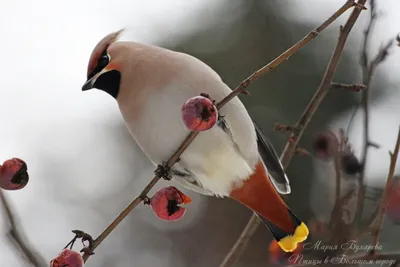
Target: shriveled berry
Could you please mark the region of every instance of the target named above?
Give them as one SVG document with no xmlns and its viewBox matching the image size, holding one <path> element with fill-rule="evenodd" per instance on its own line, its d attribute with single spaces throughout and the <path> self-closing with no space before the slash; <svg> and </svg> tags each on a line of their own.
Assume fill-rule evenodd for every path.
<svg viewBox="0 0 400 267">
<path fill-rule="evenodd" d="M 316 157 L 324 160 L 328 160 L 332 159 L 334 155 L 338 152 L 339 147 L 339 143 L 338 139 L 335 134 L 331 131 L 326 131 L 318 134 L 315 139 L 313 143 L 313 149 L 315 153 Z"/>
<path fill-rule="evenodd" d="M 341 165 L 343 170 L 346 174 L 353 175 L 362 171 L 362 166 L 356 156 L 352 153 L 347 153 L 341 156 Z"/>
<path fill-rule="evenodd" d="M 152 209 L 158 217 L 164 220 L 170 221 L 174 221 L 178 220 L 184 216 L 186 209 L 178 205 L 187 204 L 191 202 L 191 199 L 176 188 L 172 186 L 168 186 L 170 187 L 165 187 L 157 191 L 151 199 L 151 202 L 150 202 Z"/>
<path fill-rule="evenodd" d="M 218 111 L 212 100 L 204 96 L 198 96 L 191 98 L 184 103 L 181 110 L 181 115 L 184 123 L 187 128 L 192 131 L 203 131 L 207 130 L 211 128 L 216 124 L 218 117 Z"/>
<path fill-rule="evenodd" d="M 64 249 L 57 257 L 50 262 L 50 267 L 82 267 L 84 264 L 81 254 L 73 250 L 68 249 Z"/>
<path fill-rule="evenodd" d="M 5 161 L 0 167 L 0 188 L 7 190 L 16 190 L 21 189 L 25 187 L 29 180 L 29 176 L 27 172 L 27 167 L 26 163 L 22 160 L 18 158 L 13 158 Z"/>
</svg>

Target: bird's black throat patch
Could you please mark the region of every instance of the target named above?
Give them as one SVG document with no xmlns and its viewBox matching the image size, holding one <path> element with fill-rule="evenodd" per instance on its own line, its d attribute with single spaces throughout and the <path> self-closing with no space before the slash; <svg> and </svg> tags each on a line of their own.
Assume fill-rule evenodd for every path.
<svg viewBox="0 0 400 267">
<path fill-rule="evenodd" d="M 119 93 L 120 87 L 121 73 L 117 70 L 113 70 L 106 72 L 98 77 L 93 87 L 97 88 L 104 91 L 109 94 L 116 99 Z"/>
</svg>

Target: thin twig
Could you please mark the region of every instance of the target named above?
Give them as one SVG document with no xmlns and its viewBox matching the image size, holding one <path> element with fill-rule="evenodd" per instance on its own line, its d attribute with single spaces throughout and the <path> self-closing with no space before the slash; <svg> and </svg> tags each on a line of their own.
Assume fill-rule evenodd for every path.
<svg viewBox="0 0 400 267">
<path fill-rule="evenodd" d="M 336 187 L 335 202 L 338 202 L 340 198 L 341 192 L 341 171 L 340 154 L 338 153 L 336 153 L 334 160 L 334 164 L 336 180 Z"/>
<path fill-rule="evenodd" d="M 397 139 L 395 147 L 393 153 L 390 153 L 390 157 L 391 159 L 390 164 L 389 171 L 385 188 L 382 196 L 381 199 L 379 207 L 379 212 L 377 218 L 377 223 L 374 228 L 373 241 L 373 245 L 374 245 L 378 244 L 380 236 L 382 224 L 383 224 L 385 216 L 385 212 L 388 201 L 388 199 L 387 195 L 393 179 L 397 161 L 400 147 L 400 127 L 399 127 Z M 376 252 L 372 249 L 372 253 Z"/>
<path fill-rule="evenodd" d="M 295 127 L 290 125 L 280 124 L 281 123 L 276 123 L 274 127 L 272 128 L 276 131 L 283 132 L 296 132 L 300 130 Z"/>
<path fill-rule="evenodd" d="M 307 127 L 309 122 L 325 96 L 329 90 L 331 85 L 333 76 L 337 68 L 340 58 L 342 52 L 348 36 L 360 13 L 362 9 L 358 8 L 354 8 L 352 13 L 346 23 L 344 27 L 341 27 L 339 38 L 335 49 L 329 63 L 326 71 L 319 87 L 302 115 L 296 125 L 300 130 L 299 134 L 292 133 L 291 138 L 295 142 L 287 142 L 283 152 L 283 156 L 281 160 L 284 167 L 286 168 L 289 164 L 292 158 L 294 150 L 297 146 L 299 141 L 299 137 L 303 134 L 305 127 Z M 360 5 L 364 5 L 367 0 L 359 0 L 358 3 Z"/>
<path fill-rule="evenodd" d="M 362 10 L 366 0 L 359 0 L 356 6 L 352 12 L 344 27 L 341 27 L 339 39 L 320 85 L 295 127 L 299 129 L 298 133 L 292 133 L 287 142 L 281 156 L 281 162 L 285 169 L 288 167 L 298 145 L 299 140 L 310 121 L 329 89 L 332 83 L 332 79 L 335 72 L 346 41 L 349 34 L 358 17 Z M 257 229 L 260 224 L 260 220 L 258 219 L 257 215 L 253 214 L 242 233 L 221 264 L 220 267 L 232 266 L 242 254 L 247 246 L 248 242 Z M 354 1 L 347 1 L 328 21 L 332 22 L 334 20 L 347 10 L 355 5 Z M 325 21 L 325 27 L 329 25 Z"/>
<path fill-rule="evenodd" d="M 341 191 L 341 171 L 340 156 L 339 151 L 335 154 L 334 161 L 334 167 L 335 171 L 336 183 L 335 204 L 333 209 L 332 209 L 330 221 L 329 225 L 331 225 L 331 226 L 336 224 L 336 219 L 338 223 L 340 218 L 341 213 L 341 209 L 342 207 L 340 199 Z"/>
<path fill-rule="evenodd" d="M 255 72 L 237 86 L 234 90 L 218 103 L 216 105 L 218 110 L 239 94 L 245 92 L 245 90 L 250 84 L 258 79 L 262 76 L 275 68 L 282 63 L 287 60 L 295 53 L 299 50 L 306 44 L 313 39 L 343 13 L 348 9 L 354 6 L 361 10 L 364 7 L 358 5 L 352 0 L 348 0 L 339 10 L 321 25 L 310 33 L 297 43 L 265 66 Z M 94 251 L 101 243 L 119 224 L 137 205 L 143 201 L 143 197 L 145 197 L 152 188 L 161 178 L 156 175 L 141 193 L 138 197 L 133 200 L 120 214 L 94 241 L 92 245 Z M 173 156 L 167 161 L 166 165 L 170 167 L 178 160 L 180 156 L 198 134 L 198 132 L 191 132 Z M 83 256 L 85 263 L 91 255 L 85 252 Z"/>
<path fill-rule="evenodd" d="M 279 56 L 269 63 L 260 69 L 255 72 L 250 76 L 246 79 L 235 89 L 233 95 L 232 93 L 222 100 L 217 107 L 219 108 L 225 105 L 229 101 L 242 92 L 250 84 L 255 81 L 268 72 L 272 70 L 279 65 L 290 58 L 294 54 L 305 45 L 312 40 L 317 36 L 326 28 L 340 16 L 346 11 L 352 7 L 356 7 L 356 10 L 360 11 L 365 8 L 358 3 L 353 0 L 349 0 L 330 17 L 318 27 L 313 30 L 309 33 L 302 39 Z M 365 3 L 365 1 L 360 1 Z"/>
<path fill-rule="evenodd" d="M 18 249 L 22 252 L 26 259 L 32 266 L 39 267 L 47 266 L 47 264 L 43 257 L 30 245 L 23 233 L 22 228 L 18 227 L 15 219 L 15 215 L 13 214 L 11 206 L 3 192 L 0 188 L 0 198 L 2 205 L 4 208 L 5 218 L 7 218 L 9 222 L 9 231 L 7 235 L 11 239 Z"/>
<path fill-rule="evenodd" d="M 303 148 L 298 147 L 296 150 L 296 154 L 303 156 L 313 156 L 309 151 Z"/>
<path fill-rule="evenodd" d="M 333 229 L 336 224 L 337 226 L 337 223 L 340 223 L 343 208 L 347 201 L 349 201 L 349 200 L 354 193 L 354 189 L 351 189 L 344 195 L 335 201 L 335 204 L 333 209 L 332 209 L 330 221 L 328 225 L 330 229 Z"/>
<path fill-rule="evenodd" d="M 331 89 L 338 90 L 343 90 L 353 92 L 358 92 L 366 90 L 366 86 L 362 84 L 346 84 L 336 83 L 332 83 L 331 85 Z"/>
<path fill-rule="evenodd" d="M 335 197 L 335 203 L 331 213 L 331 216 L 329 224 L 330 227 L 334 226 L 339 221 L 341 213 L 342 203 L 340 196 L 341 194 L 341 173 L 340 152 L 340 147 L 339 149 L 335 154 L 333 163 L 334 165 L 336 181 L 336 185 L 335 192 L 336 190 Z"/>
<path fill-rule="evenodd" d="M 394 39 L 389 40 L 379 51 L 377 55 L 369 62 L 368 48 L 371 38 L 371 33 L 376 23 L 379 16 L 376 6 L 375 0 L 370 0 L 370 21 L 364 33 L 364 38 L 362 46 L 362 50 L 360 59 L 360 63 L 362 71 L 362 81 L 366 88 L 362 93 L 361 104 L 364 116 L 363 120 L 364 136 L 364 144 L 362 148 L 361 160 L 360 160 L 362 168 L 359 177 L 359 191 L 357 197 L 357 204 L 356 213 L 354 219 L 354 226 L 356 226 L 361 220 L 364 207 L 364 201 L 365 191 L 363 186 L 365 174 L 366 165 L 368 157 L 368 152 L 370 147 L 376 147 L 374 142 L 370 141 L 370 115 L 369 104 L 370 86 L 372 78 L 378 65 L 384 61 L 387 57 L 389 48 L 392 46 Z M 355 111 L 357 112 L 358 106 Z"/>
<path fill-rule="evenodd" d="M 85 251 L 83 255 L 84 263 L 88 260 L 92 253 L 106 238 L 121 222 L 135 207 L 143 201 L 143 197 L 141 196 L 146 196 L 148 193 L 160 179 L 160 177 L 156 176 L 151 180 L 151 181 L 142 191 L 139 196 L 134 199 L 115 219 L 93 242 L 92 245 L 92 249 L 89 253 Z"/>
</svg>

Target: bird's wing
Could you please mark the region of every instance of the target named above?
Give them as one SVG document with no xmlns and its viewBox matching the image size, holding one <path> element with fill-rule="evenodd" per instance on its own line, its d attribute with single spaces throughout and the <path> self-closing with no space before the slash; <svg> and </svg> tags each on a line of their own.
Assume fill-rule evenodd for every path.
<svg viewBox="0 0 400 267">
<path fill-rule="evenodd" d="M 202 185 L 199 184 L 195 176 L 186 169 L 181 168 L 177 162 L 171 169 L 171 175 L 172 173 L 173 180 L 182 186 L 188 189 L 204 195 L 209 195 L 213 196 L 215 194 L 209 190 L 205 189 Z"/>
<path fill-rule="evenodd" d="M 281 163 L 277 154 L 274 149 L 272 145 L 265 136 L 260 128 L 255 122 L 253 118 L 253 122 L 256 130 L 257 137 L 257 141 L 259 153 L 266 168 L 269 174 L 270 179 L 277 191 L 281 194 L 290 194 L 291 190 L 289 181 Z"/>
</svg>

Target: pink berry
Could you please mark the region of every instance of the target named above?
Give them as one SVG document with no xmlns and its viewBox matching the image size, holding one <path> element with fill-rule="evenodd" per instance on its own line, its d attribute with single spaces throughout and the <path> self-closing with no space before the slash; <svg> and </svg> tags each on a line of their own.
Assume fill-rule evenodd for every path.
<svg viewBox="0 0 400 267">
<path fill-rule="evenodd" d="M 165 187 L 157 191 L 151 199 L 151 205 L 152 209 L 159 218 L 165 220 L 170 221 L 174 221 L 178 220 L 184 216 L 186 209 L 178 205 L 187 204 L 191 202 L 191 199 L 176 188 L 172 186 L 168 186 L 170 187 Z"/>
<path fill-rule="evenodd" d="M 333 158 L 333 157 L 337 152 L 339 148 L 339 143 L 338 139 L 335 134 L 331 131 L 326 131 L 318 134 L 315 138 L 313 144 L 313 149 L 317 158 L 324 160 L 329 160 Z"/>
<path fill-rule="evenodd" d="M 307 223 L 310 233 L 315 237 L 317 237 L 321 238 L 330 234 L 330 232 L 328 224 L 325 219 L 321 217 L 322 218 L 314 218 L 309 221 L 308 224 Z"/>
<path fill-rule="evenodd" d="M 69 249 L 64 249 L 57 257 L 50 262 L 50 267 L 82 267 L 84 264 L 83 259 L 80 253 L 77 252 Z"/>
<path fill-rule="evenodd" d="M 394 180 L 390 185 L 388 192 L 387 201 L 388 199 L 387 210 L 387 216 L 395 223 L 400 223 L 400 181 L 398 180 Z"/>
<path fill-rule="evenodd" d="M 13 159 L 6 160 L 0 168 L 0 188 L 7 190 L 16 190 L 21 189 L 25 187 L 29 180 L 29 176 L 27 172 L 27 167 L 26 163 L 22 160 L 17 158 L 11 158 Z"/>
<path fill-rule="evenodd" d="M 192 131 L 203 131 L 207 130 L 211 128 L 216 124 L 218 117 L 218 112 L 216 107 L 213 102 L 209 98 L 202 96 L 196 96 L 186 101 L 182 107 L 181 113 L 183 121 L 187 128 Z"/>
</svg>

